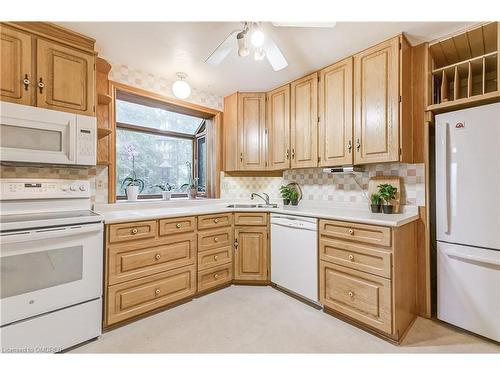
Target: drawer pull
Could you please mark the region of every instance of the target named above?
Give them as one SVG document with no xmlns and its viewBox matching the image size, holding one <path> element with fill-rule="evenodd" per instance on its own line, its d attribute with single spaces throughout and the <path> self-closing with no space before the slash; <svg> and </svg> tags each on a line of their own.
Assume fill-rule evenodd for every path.
<svg viewBox="0 0 500 375">
<path fill-rule="evenodd" d="M 217 279 L 218 279 L 219 275 L 216 273 L 215 275 L 214 273 L 214 278 Z"/>
<path fill-rule="evenodd" d="M 161 256 L 161 254 L 156 254 L 155 257 L 156 260 L 160 260 Z"/>
<path fill-rule="evenodd" d="M 215 237 L 214 240 L 214 242 L 218 242 L 218 237 Z"/>
<path fill-rule="evenodd" d="M 218 260 L 218 256 L 216 254 L 214 257 L 215 262 L 216 261 Z"/>
<path fill-rule="evenodd" d="M 181 224 L 179 223 L 177 223 L 176 226 L 177 228 L 181 228 Z"/>
<path fill-rule="evenodd" d="M 156 289 L 155 292 L 156 295 L 159 295 L 161 291 L 159 290 L 161 289 Z"/>
<path fill-rule="evenodd" d="M 349 254 L 348 258 L 350 261 L 354 261 L 354 256 L 351 254 Z"/>
<path fill-rule="evenodd" d="M 138 233 L 138 229 L 137 228 L 133 228 L 131 231 L 132 234 L 137 234 Z"/>
<path fill-rule="evenodd" d="M 353 235 L 354 234 L 354 230 L 353 229 L 349 229 L 349 231 L 348 231 L 350 235 Z"/>
<path fill-rule="evenodd" d="M 219 221 L 216 217 L 214 220 L 214 224 L 215 222 L 217 224 Z"/>
<path fill-rule="evenodd" d="M 354 295 L 355 294 L 351 291 L 349 291 L 348 294 L 349 297 L 353 297 Z"/>
</svg>

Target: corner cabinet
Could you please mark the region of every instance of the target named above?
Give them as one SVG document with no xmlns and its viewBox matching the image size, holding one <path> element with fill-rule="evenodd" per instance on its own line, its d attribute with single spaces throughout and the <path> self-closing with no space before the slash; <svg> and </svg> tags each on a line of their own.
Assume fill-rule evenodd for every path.
<svg viewBox="0 0 500 375">
<path fill-rule="evenodd" d="M 317 102 L 318 92 L 318 76 L 316 72 L 291 83 L 291 124 L 290 128 L 291 134 L 291 168 L 302 168 L 317 167 L 318 163 L 318 151 L 317 147 L 318 127 Z"/>
<path fill-rule="evenodd" d="M 411 96 L 409 91 L 411 83 L 410 58 L 410 46 L 402 34 L 354 55 L 354 126 L 355 143 L 354 164 L 363 164 L 400 161 L 407 162 L 411 161 L 411 143 L 407 147 L 403 147 L 403 142 L 411 142 L 411 114 L 410 106 Z"/>
<path fill-rule="evenodd" d="M 319 115 L 320 119 L 319 126 L 319 166 L 324 167 L 330 166 L 349 165 L 353 163 L 353 144 L 352 140 L 353 130 L 353 59 L 350 57 L 319 71 Z"/>
<path fill-rule="evenodd" d="M 91 116 L 95 114 L 95 61 L 94 40 L 56 25 L 44 22 L 10 22 L 0 24 L 1 38 L 1 54 L 2 64 L 1 68 L 0 99 L 5 101 Z"/>
<path fill-rule="evenodd" d="M 266 94 L 266 112 L 267 142 L 267 158 L 269 170 L 282 170 L 290 168 L 290 85 L 285 85 Z"/>
<path fill-rule="evenodd" d="M 256 171 L 266 169 L 266 140 L 265 117 L 265 93 L 236 93 L 224 99 L 224 118 L 223 122 L 224 136 L 224 169 L 227 171 L 239 171 L 243 170 Z"/>
</svg>

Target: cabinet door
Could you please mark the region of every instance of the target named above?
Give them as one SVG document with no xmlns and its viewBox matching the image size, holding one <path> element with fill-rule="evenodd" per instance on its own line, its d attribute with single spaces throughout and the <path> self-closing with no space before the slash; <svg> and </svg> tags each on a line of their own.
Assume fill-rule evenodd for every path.
<svg viewBox="0 0 500 375">
<path fill-rule="evenodd" d="M 354 84 L 355 144 L 355 154 L 354 158 L 355 164 L 361 164 L 398 161 L 399 155 L 399 37 L 396 37 L 366 50 L 354 56 Z"/>
<path fill-rule="evenodd" d="M 317 141 L 318 116 L 317 115 L 317 73 L 314 73 L 291 83 L 291 158 L 291 168 L 301 168 L 316 167 L 318 162 Z"/>
<path fill-rule="evenodd" d="M 32 70 L 32 40 L 30 35 L 1 25 L 1 63 L 0 96 L 1 100 L 27 105 L 34 105 L 34 98 L 33 93 L 35 81 Z M 25 78 L 28 84 L 24 85 Z"/>
<path fill-rule="evenodd" d="M 319 138 L 319 166 L 332 166 L 349 165 L 353 163 L 353 149 L 352 142 L 353 120 L 352 108 L 353 94 L 352 87 L 353 81 L 352 56 L 320 71 L 319 94 L 319 111 L 320 115 Z"/>
<path fill-rule="evenodd" d="M 266 148 L 265 147 L 265 93 L 242 93 L 238 95 L 238 130 L 239 146 L 240 170 L 263 170 L 266 168 L 265 161 Z"/>
<path fill-rule="evenodd" d="M 82 52 L 48 41 L 42 39 L 38 39 L 37 44 L 37 85 L 41 78 L 44 86 L 42 89 L 37 88 L 37 106 L 40 107 L 81 114 L 94 115 L 94 92 L 95 90 L 94 67 L 95 55 Z"/>
<path fill-rule="evenodd" d="M 267 120 L 266 124 L 268 136 L 267 142 L 268 152 L 268 169 L 273 170 L 279 170 L 288 169 L 290 165 L 290 85 L 285 85 L 266 94 L 266 102 Z"/>
<path fill-rule="evenodd" d="M 237 227 L 235 230 L 235 242 L 237 245 L 235 249 L 234 266 L 234 280 L 251 281 L 267 280 L 268 259 L 267 250 L 267 227 Z"/>
</svg>

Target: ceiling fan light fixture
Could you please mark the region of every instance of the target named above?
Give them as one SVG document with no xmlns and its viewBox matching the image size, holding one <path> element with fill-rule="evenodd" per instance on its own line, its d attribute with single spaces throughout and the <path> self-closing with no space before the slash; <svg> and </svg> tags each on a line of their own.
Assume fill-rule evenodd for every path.
<svg viewBox="0 0 500 375">
<path fill-rule="evenodd" d="M 250 51 L 249 50 L 246 46 L 245 38 L 246 32 L 242 32 L 237 35 L 238 49 L 238 54 L 240 57 L 244 57 L 249 55 Z"/>
<path fill-rule="evenodd" d="M 176 74 L 178 78 L 172 85 L 172 91 L 175 97 L 179 99 L 187 99 L 191 94 L 191 88 L 189 84 L 185 79 L 187 78 L 187 74 L 180 72 Z"/>
<path fill-rule="evenodd" d="M 264 44 L 265 38 L 265 36 L 263 32 L 257 27 L 256 27 L 252 33 L 251 36 L 251 41 L 252 45 L 256 47 L 260 47 Z"/>
</svg>

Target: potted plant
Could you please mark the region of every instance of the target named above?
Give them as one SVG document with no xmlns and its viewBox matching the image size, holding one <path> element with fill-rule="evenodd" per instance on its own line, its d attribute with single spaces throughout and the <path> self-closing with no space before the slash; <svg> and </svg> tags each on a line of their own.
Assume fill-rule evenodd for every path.
<svg viewBox="0 0 500 375">
<path fill-rule="evenodd" d="M 157 187 L 161 189 L 162 191 L 162 199 L 165 200 L 170 200 L 171 198 L 173 188 L 174 190 L 174 185 L 172 185 L 167 182 L 167 183 L 158 184 L 156 185 L 152 185 L 151 188 Z"/>
<path fill-rule="evenodd" d="M 289 198 L 292 206 L 294 206 L 298 205 L 298 202 L 299 194 L 297 190 L 293 188 L 291 188 L 291 190 L 289 194 Z"/>
<path fill-rule="evenodd" d="M 131 201 L 135 201 L 138 199 L 138 195 L 143 191 L 145 185 L 143 180 L 137 177 L 135 169 L 135 158 L 138 154 L 138 153 L 134 145 L 130 145 L 126 146 L 126 151 L 128 155 L 128 160 L 132 160 L 132 171 L 123 181 L 121 185 L 122 190 L 125 186 L 127 200 Z"/>
<path fill-rule="evenodd" d="M 382 204 L 382 209 L 384 213 L 389 214 L 393 213 L 393 206 L 391 203 L 392 200 L 395 199 L 397 192 L 397 188 L 389 184 L 380 184 L 382 185 L 378 185 L 378 194 L 380 197 L 384 202 L 383 206 Z"/>
<path fill-rule="evenodd" d="M 371 206 L 370 204 L 371 212 L 374 213 L 380 213 L 381 211 L 381 200 L 382 200 L 379 194 L 377 193 L 375 193 L 371 195 Z"/>
<path fill-rule="evenodd" d="M 192 169 L 191 162 L 187 161 L 186 165 L 188 168 L 189 179 L 188 186 L 189 191 L 188 192 L 188 196 L 190 199 L 194 199 L 197 197 L 198 189 L 198 178 L 194 178 L 192 174 Z"/>
<path fill-rule="evenodd" d="M 286 205 L 290 204 L 290 193 L 293 189 L 292 187 L 285 185 L 284 185 L 279 188 L 281 196 L 283 200 L 283 204 Z"/>
</svg>

